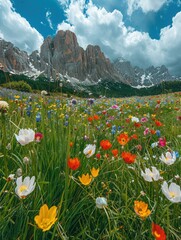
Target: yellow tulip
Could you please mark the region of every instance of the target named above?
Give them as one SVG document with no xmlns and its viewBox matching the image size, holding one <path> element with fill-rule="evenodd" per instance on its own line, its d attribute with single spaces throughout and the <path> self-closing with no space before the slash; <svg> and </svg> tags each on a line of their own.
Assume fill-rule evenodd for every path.
<svg viewBox="0 0 181 240">
<path fill-rule="evenodd" d="M 84 185 L 89 185 L 90 184 L 92 180 L 92 175 L 91 177 L 88 173 L 86 174 L 82 174 L 82 177 L 79 177 L 80 182 Z"/>
<path fill-rule="evenodd" d="M 144 219 L 150 215 L 151 213 L 151 212 L 148 208 L 148 204 L 144 203 L 146 202 L 140 201 L 134 201 L 134 209 L 136 213 L 140 218 Z"/>
<path fill-rule="evenodd" d="M 99 172 L 99 168 L 97 169 L 94 168 L 94 167 L 91 169 L 91 173 L 94 178 L 96 178 L 98 176 Z"/>
</svg>

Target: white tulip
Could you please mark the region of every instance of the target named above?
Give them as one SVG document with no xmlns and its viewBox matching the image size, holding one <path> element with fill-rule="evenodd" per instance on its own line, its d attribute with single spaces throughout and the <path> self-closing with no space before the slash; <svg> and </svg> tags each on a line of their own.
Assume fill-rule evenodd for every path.
<svg viewBox="0 0 181 240">
<path fill-rule="evenodd" d="M 86 156 L 88 158 L 92 156 L 95 152 L 96 148 L 96 145 L 94 144 L 91 144 L 87 145 L 85 149 L 84 148 L 83 152 Z"/>
<path fill-rule="evenodd" d="M 142 170 L 141 172 L 141 176 L 146 180 L 144 181 L 152 182 L 153 180 L 155 181 L 159 181 L 157 180 L 162 179 L 159 172 L 156 168 L 157 167 L 153 167 L 152 165 L 152 171 L 148 168 L 145 169 L 145 174 Z"/>
<path fill-rule="evenodd" d="M 166 152 L 166 154 L 164 157 L 163 153 L 160 158 L 161 161 L 168 165 L 172 165 L 176 160 L 176 156 L 175 152 L 172 152 L 172 155 L 170 152 Z"/>
<path fill-rule="evenodd" d="M 103 197 L 100 197 L 96 198 L 96 207 L 101 209 L 102 208 L 107 207 L 107 199 Z"/>
</svg>

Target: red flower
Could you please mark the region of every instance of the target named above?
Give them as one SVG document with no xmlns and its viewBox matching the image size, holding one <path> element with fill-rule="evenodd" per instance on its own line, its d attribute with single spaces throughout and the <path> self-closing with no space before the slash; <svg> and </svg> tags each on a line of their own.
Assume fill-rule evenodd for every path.
<svg viewBox="0 0 181 240">
<path fill-rule="evenodd" d="M 97 153 L 96 156 L 97 159 L 100 159 L 101 158 L 101 154 L 99 153 Z"/>
<path fill-rule="evenodd" d="M 155 121 L 156 126 L 163 126 L 163 125 L 160 121 L 156 120 Z"/>
<path fill-rule="evenodd" d="M 122 154 L 121 155 L 125 163 L 130 164 L 134 163 L 135 161 L 136 155 L 132 154 L 129 152 L 122 152 Z"/>
<path fill-rule="evenodd" d="M 40 142 L 42 140 L 43 136 L 43 134 L 39 132 L 37 133 L 35 133 L 35 140 L 36 142 Z"/>
<path fill-rule="evenodd" d="M 88 117 L 88 121 L 91 122 L 93 121 L 93 117 L 89 116 L 91 117 Z"/>
<path fill-rule="evenodd" d="M 158 225 L 154 223 L 152 223 L 152 234 L 155 238 L 157 240 L 166 240 L 166 235 L 163 229 Z"/>
<path fill-rule="evenodd" d="M 94 120 L 99 120 L 99 116 L 97 115 L 95 115 L 93 116 Z"/>
<path fill-rule="evenodd" d="M 118 156 L 118 149 L 113 149 L 112 152 L 113 156 L 116 157 Z"/>
<path fill-rule="evenodd" d="M 138 128 L 141 127 L 141 123 L 138 122 L 134 122 L 134 126 Z"/>
<path fill-rule="evenodd" d="M 138 135 L 136 134 L 132 134 L 134 135 L 130 136 L 130 140 L 134 139 L 137 140 L 138 139 Z"/>
<path fill-rule="evenodd" d="M 100 142 L 100 146 L 101 146 L 103 150 L 107 150 L 111 148 L 112 146 L 112 145 L 109 140 L 103 140 Z"/>
<path fill-rule="evenodd" d="M 121 133 L 117 138 L 118 141 L 120 145 L 124 146 L 125 145 L 128 143 L 129 139 L 128 135 L 125 133 Z"/>
<path fill-rule="evenodd" d="M 75 170 L 79 168 L 80 166 L 80 162 L 78 158 L 69 158 L 68 163 L 68 167 L 73 170 Z"/>
</svg>

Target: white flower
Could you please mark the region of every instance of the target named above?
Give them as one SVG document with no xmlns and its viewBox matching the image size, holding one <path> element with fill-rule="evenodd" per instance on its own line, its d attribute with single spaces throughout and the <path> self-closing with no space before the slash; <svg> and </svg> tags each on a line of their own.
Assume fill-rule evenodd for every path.
<svg viewBox="0 0 181 240">
<path fill-rule="evenodd" d="M 176 156 L 175 152 L 172 152 L 172 155 L 170 152 L 166 152 L 166 156 L 165 156 L 162 154 L 160 158 L 161 161 L 168 165 L 172 165 L 176 160 Z"/>
<path fill-rule="evenodd" d="M 96 207 L 101 209 L 102 208 L 107 207 L 107 199 L 103 197 L 97 197 L 96 200 Z"/>
<path fill-rule="evenodd" d="M 151 144 L 151 148 L 154 148 L 158 146 L 158 142 L 155 142 Z"/>
<path fill-rule="evenodd" d="M 145 174 L 142 170 L 141 173 L 141 175 L 144 179 L 145 181 L 152 182 L 153 180 L 155 181 L 159 181 L 157 180 L 161 179 L 159 171 L 156 169 L 157 168 L 152 166 L 151 169 L 152 167 L 152 171 L 148 168 L 145 169 Z"/>
<path fill-rule="evenodd" d="M 23 146 L 29 143 L 34 141 L 35 137 L 35 132 L 31 129 L 20 129 L 19 133 L 17 136 L 15 133 L 16 140 Z"/>
<path fill-rule="evenodd" d="M 5 101 L 0 101 L 0 111 L 7 111 L 9 108 L 9 104 Z"/>
<path fill-rule="evenodd" d="M 43 90 L 41 92 L 41 96 L 44 96 L 48 94 L 47 91 Z"/>
<path fill-rule="evenodd" d="M 10 174 L 7 179 L 8 182 L 14 180 L 15 178 L 15 174 Z"/>
<path fill-rule="evenodd" d="M 86 156 L 88 158 L 92 156 L 95 152 L 96 148 L 96 145 L 94 144 L 88 144 L 84 150 L 83 151 L 83 152 Z"/>
<path fill-rule="evenodd" d="M 140 120 L 136 117 L 132 117 L 131 120 L 133 122 L 134 122 L 138 123 L 139 121 Z"/>
<path fill-rule="evenodd" d="M 22 181 L 22 176 L 20 177 L 18 177 L 16 181 L 17 187 L 16 185 L 15 192 L 20 198 L 24 198 L 32 192 L 35 188 L 36 183 L 35 182 L 35 176 L 33 176 L 30 180 L 30 177 L 29 176 L 25 177 L 24 181 Z"/>
<path fill-rule="evenodd" d="M 161 187 L 163 193 L 167 198 L 169 200 L 174 203 L 176 203 L 181 202 L 181 191 L 180 186 L 174 183 L 171 183 L 169 187 L 168 186 L 167 182 L 165 181 L 164 181 Z"/>
</svg>

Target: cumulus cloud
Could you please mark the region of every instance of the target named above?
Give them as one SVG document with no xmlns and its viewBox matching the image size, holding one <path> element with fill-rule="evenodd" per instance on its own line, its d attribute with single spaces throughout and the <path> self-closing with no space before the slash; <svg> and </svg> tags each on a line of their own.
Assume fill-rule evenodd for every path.
<svg viewBox="0 0 181 240">
<path fill-rule="evenodd" d="M 49 24 L 49 26 L 52 30 L 53 29 L 53 25 L 50 17 L 51 17 L 51 13 L 52 12 L 48 11 L 46 13 L 46 18 Z"/>
<path fill-rule="evenodd" d="M 128 15 L 130 15 L 136 10 L 140 8 L 141 8 L 144 13 L 146 13 L 150 11 L 155 11 L 155 12 L 159 10 L 163 5 L 169 1 L 171 0 L 129 0 L 127 1 L 128 7 L 128 12 L 127 10 Z"/>
<path fill-rule="evenodd" d="M 1 25 L 0 31 L 0 35 L 4 40 L 12 42 L 15 46 L 19 47 L 22 50 L 24 50 L 30 53 L 34 50 L 40 49 L 39 48 L 43 41 L 43 38 L 41 34 L 34 28 L 30 26 L 29 22 L 14 10 L 12 4 L 10 0 L 0 0 L 0 27 Z"/>
<path fill-rule="evenodd" d="M 160 39 L 151 39 L 148 33 L 136 31 L 135 29 L 125 26 L 122 13 L 120 11 L 116 10 L 109 12 L 102 8 L 96 6 L 90 1 L 86 4 L 86 0 L 72 0 L 66 10 L 66 20 L 58 25 L 58 30 L 70 30 L 76 33 L 80 46 L 86 48 L 87 44 L 99 45 L 106 56 L 113 60 L 114 59 L 121 56 L 130 61 L 134 65 L 142 67 L 149 67 L 150 65 L 159 66 L 165 64 L 173 74 L 181 75 L 181 57 L 180 53 L 181 39 L 181 12 L 178 13 L 173 19 L 172 25 L 162 29 L 160 35 Z"/>
</svg>

